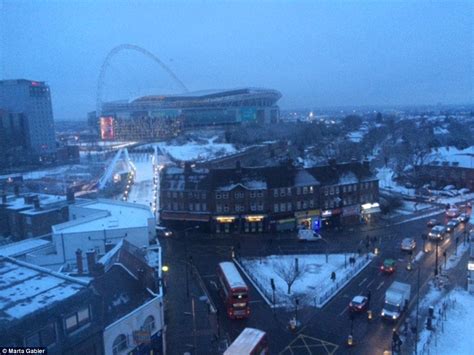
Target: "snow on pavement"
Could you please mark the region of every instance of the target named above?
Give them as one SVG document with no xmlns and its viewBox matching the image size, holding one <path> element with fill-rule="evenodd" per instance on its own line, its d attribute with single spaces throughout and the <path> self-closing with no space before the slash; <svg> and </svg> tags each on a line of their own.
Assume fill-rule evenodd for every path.
<svg viewBox="0 0 474 355">
<path fill-rule="evenodd" d="M 459 288 L 454 290 L 437 302 L 435 309 L 436 318 L 434 324 L 437 333 L 425 329 L 421 332 L 418 344 L 418 349 L 422 349 L 423 354 L 461 355 L 474 353 L 474 339 L 471 326 L 474 319 L 474 295 L 470 294 L 465 290 Z M 441 308 L 446 308 L 445 315 L 440 317 L 438 311 Z M 435 295 L 430 292 L 427 298 L 435 299 Z"/>
</svg>

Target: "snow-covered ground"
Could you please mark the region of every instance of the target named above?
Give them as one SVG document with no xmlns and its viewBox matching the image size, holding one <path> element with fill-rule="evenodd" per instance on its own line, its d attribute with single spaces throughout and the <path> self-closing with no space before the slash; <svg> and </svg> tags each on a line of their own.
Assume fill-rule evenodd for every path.
<svg viewBox="0 0 474 355">
<path fill-rule="evenodd" d="M 425 329 L 421 332 L 418 347 L 422 354 L 452 354 L 461 355 L 474 354 L 474 339 L 471 326 L 474 319 L 474 296 L 463 289 L 455 289 L 436 303 L 435 310 L 436 317 L 433 324 L 437 331 L 430 331 Z M 431 301 L 437 299 L 439 294 L 438 290 L 431 290 L 425 298 Z M 444 313 L 439 315 L 439 309 Z"/>
<path fill-rule="evenodd" d="M 28 180 L 41 179 L 47 177 L 56 177 L 60 175 L 73 174 L 77 175 L 78 174 L 83 174 L 88 172 L 89 168 L 85 165 L 74 164 L 76 165 L 67 165 L 51 168 L 32 171 L 31 172 L 10 174 L 0 176 L 0 179 L 6 179 L 11 176 L 15 176 L 22 175 L 24 180 Z"/>
<path fill-rule="evenodd" d="M 200 160 L 206 160 L 227 155 L 232 154 L 238 151 L 232 144 L 222 143 L 215 142 L 219 138 L 216 136 L 214 137 L 205 139 L 205 144 L 197 141 L 190 141 L 181 145 L 177 145 L 163 142 L 146 145 L 142 147 L 158 146 L 161 151 L 174 159 L 183 161 Z"/>
<path fill-rule="evenodd" d="M 300 305 L 321 307 L 326 303 L 343 287 L 366 266 L 372 261 L 365 256 L 358 257 L 352 254 L 329 254 L 326 263 L 326 254 L 314 254 L 310 255 L 275 255 L 259 258 L 244 258 L 239 261 L 246 274 L 264 296 L 268 304 L 272 302 L 271 278 L 275 282 L 276 292 L 275 307 L 293 307 L 297 297 Z M 297 279 L 291 287 L 291 293 L 286 292 L 288 287 L 282 276 L 283 272 L 290 272 L 295 263 L 297 257 L 299 269 L 304 271 L 301 277 Z M 355 265 L 350 265 L 350 257 L 355 257 Z M 334 281 L 330 278 L 333 271 L 337 275 Z"/>
<path fill-rule="evenodd" d="M 396 183 L 394 179 L 395 174 L 391 168 L 386 167 L 382 167 L 377 169 L 377 177 L 379 180 L 379 186 L 381 189 L 385 189 L 406 195 L 415 195 L 415 190 L 411 188 L 406 188 Z"/>
<path fill-rule="evenodd" d="M 415 213 L 413 212 L 418 212 L 431 208 L 432 206 L 431 204 L 412 202 L 414 201 L 405 201 L 405 199 L 402 203 L 402 206 L 395 210 L 398 214 L 409 215 Z"/>
</svg>

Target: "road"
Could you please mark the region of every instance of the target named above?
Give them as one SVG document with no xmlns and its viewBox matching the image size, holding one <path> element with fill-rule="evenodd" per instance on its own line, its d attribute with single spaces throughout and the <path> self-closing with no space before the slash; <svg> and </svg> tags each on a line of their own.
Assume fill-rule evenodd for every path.
<svg viewBox="0 0 474 355">
<path fill-rule="evenodd" d="M 240 236 L 226 235 L 217 237 L 193 232 L 185 240 L 182 234 L 173 239 L 164 240 L 165 261 L 172 268 L 174 264 L 182 265 L 190 257 L 202 278 L 212 300 L 218 310 L 219 335 L 225 336 L 231 341 L 246 327 L 250 326 L 265 330 L 268 334 L 271 353 L 293 354 L 325 354 L 329 353 L 344 354 L 382 354 L 384 350 L 390 350 L 392 329 L 397 328 L 405 321 L 404 316 L 396 323 L 385 322 L 379 315 L 384 301 L 384 293 L 394 280 L 411 283 L 412 287 L 412 300 L 410 307 L 414 306 L 416 298 L 418 268 L 420 268 L 420 284 L 422 293 L 434 274 L 435 256 L 433 243 L 427 242 L 425 246 L 433 251 L 424 254 L 413 271 L 406 271 L 408 257 L 406 252 L 401 251 L 400 244 L 403 238 L 409 236 L 416 238 L 417 248 L 416 255 L 423 245 L 421 235 L 428 232 L 425 222 L 433 216 L 388 226 L 367 233 L 372 237 L 376 235 L 381 252 L 366 269 L 357 276 L 326 305 L 320 311 L 311 307 L 297 310 L 277 310 L 275 313 L 263 300 L 255 289 L 250 285 L 251 317 L 246 320 L 229 320 L 225 315 L 225 309 L 215 287 L 217 283 L 216 266 L 221 261 L 230 260 L 231 248 L 240 246 L 240 251 L 243 256 L 249 256 L 296 253 L 353 252 L 365 244 L 367 232 L 333 233 L 329 238 L 329 250 L 325 244 L 313 243 L 298 243 L 292 235 L 281 236 L 277 239 L 261 235 Z M 347 306 L 352 297 L 359 294 L 365 295 L 371 290 L 371 308 L 374 316 L 370 322 L 365 314 L 358 315 L 353 321 L 353 338 L 356 346 L 347 347 L 347 338 L 351 331 L 351 322 Z M 464 226 L 461 225 L 454 234 L 439 245 L 439 265 L 443 264 L 443 251 L 448 250 L 448 254 L 453 251 L 455 236 L 462 236 Z M 385 258 L 397 259 L 397 271 L 391 275 L 381 274 L 379 267 Z M 290 318 L 294 316 L 296 311 L 301 326 L 296 333 L 289 330 L 287 325 Z M 177 295 L 184 290 L 175 290 L 173 302 L 168 307 L 179 307 L 179 302 L 189 302 Z M 440 222 L 444 218 L 441 212 L 437 217 Z"/>
</svg>

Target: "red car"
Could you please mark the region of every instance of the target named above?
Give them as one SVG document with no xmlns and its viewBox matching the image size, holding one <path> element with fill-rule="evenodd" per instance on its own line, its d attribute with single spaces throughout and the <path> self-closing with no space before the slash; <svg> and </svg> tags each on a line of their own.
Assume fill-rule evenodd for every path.
<svg viewBox="0 0 474 355">
<path fill-rule="evenodd" d="M 353 312 L 362 312 L 368 309 L 368 299 L 367 297 L 358 295 L 359 296 L 355 296 L 349 304 L 349 309 Z"/>
<path fill-rule="evenodd" d="M 395 265 L 396 263 L 394 259 L 385 259 L 384 262 L 381 267 L 381 271 L 388 274 L 392 274 L 396 270 Z"/>
</svg>

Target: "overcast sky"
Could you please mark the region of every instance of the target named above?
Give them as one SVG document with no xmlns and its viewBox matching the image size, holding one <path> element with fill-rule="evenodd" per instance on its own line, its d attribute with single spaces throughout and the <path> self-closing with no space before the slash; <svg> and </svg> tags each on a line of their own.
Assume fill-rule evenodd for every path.
<svg viewBox="0 0 474 355">
<path fill-rule="evenodd" d="M 161 59 L 190 90 L 252 86 L 273 88 L 282 92 L 281 107 L 286 108 L 368 105 L 473 103 L 474 73 L 474 1 L 444 2 L 410 0 L 404 1 L 205 1 L 90 1 L 0 0 L 0 74 L 2 79 L 23 78 L 46 81 L 51 86 L 55 119 L 84 119 L 88 111 L 95 110 L 97 79 L 104 59 L 111 49 L 122 43 L 134 44 L 146 49 Z M 151 59 L 133 51 L 121 51 L 111 59 L 104 81 L 104 100 L 130 98 L 149 93 L 178 93 L 180 87 Z"/>
</svg>

